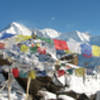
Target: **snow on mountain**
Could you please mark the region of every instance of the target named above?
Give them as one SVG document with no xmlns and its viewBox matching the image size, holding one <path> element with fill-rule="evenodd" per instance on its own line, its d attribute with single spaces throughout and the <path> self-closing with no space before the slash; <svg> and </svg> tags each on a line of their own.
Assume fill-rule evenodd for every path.
<svg viewBox="0 0 100 100">
<path fill-rule="evenodd" d="M 35 30 L 31 30 L 22 24 L 16 23 L 18 22 L 14 22 L 10 24 L 9 27 L 8 27 L 0 32 L 0 37 L 2 37 L 2 35 L 7 34 L 12 34 L 17 35 L 15 34 L 19 35 L 18 34 L 26 35 L 30 35 L 35 32 L 36 32 L 37 35 L 41 37 L 51 38 L 55 38 L 59 37 L 61 33 L 56 31 L 56 30 L 48 28 Z"/>
<path fill-rule="evenodd" d="M 31 35 L 32 33 L 32 31 L 23 25 L 16 22 L 14 22 L 10 24 L 9 27 L 1 31 L 0 34 L 6 34 L 4 33 L 8 34 L 6 33 L 10 34 L 8 33 L 16 35 L 17 34 L 27 35 Z"/>
<path fill-rule="evenodd" d="M 44 28 L 46 29 L 37 30 L 37 35 L 41 37 L 52 38 L 58 38 L 59 37 L 61 33 L 56 31 L 56 30 L 48 28 Z"/>
<path fill-rule="evenodd" d="M 83 41 L 90 41 L 90 37 L 87 32 L 85 33 L 82 32 L 82 33 L 78 31 L 76 31 L 77 34 L 81 40 L 81 41 L 85 42 Z"/>
<path fill-rule="evenodd" d="M 60 35 L 61 39 L 68 40 L 73 39 L 79 42 L 89 42 L 90 41 L 90 37 L 91 37 L 88 32 L 84 32 L 74 31 L 73 32 L 69 32 L 62 34 L 61 33 L 61 37 Z"/>
</svg>

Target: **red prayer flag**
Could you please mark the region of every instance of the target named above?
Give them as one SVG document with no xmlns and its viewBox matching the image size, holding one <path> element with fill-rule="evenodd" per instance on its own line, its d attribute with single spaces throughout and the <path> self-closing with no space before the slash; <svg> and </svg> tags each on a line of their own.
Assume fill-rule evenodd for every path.
<svg viewBox="0 0 100 100">
<path fill-rule="evenodd" d="M 57 73 L 58 73 L 58 77 L 62 76 L 66 73 L 65 72 L 64 70 L 58 70 Z"/>
<path fill-rule="evenodd" d="M 13 68 L 12 71 L 14 77 L 17 78 L 19 75 L 19 70 L 17 68 Z"/>
<path fill-rule="evenodd" d="M 4 49 L 5 48 L 5 44 L 4 43 L 0 43 L 0 49 Z"/>
<path fill-rule="evenodd" d="M 39 47 L 38 50 L 39 54 L 44 54 L 45 56 L 46 52 L 46 49 L 42 48 Z"/>
<path fill-rule="evenodd" d="M 34 44 L 32 42 L 32 47 L 34 47 Z"/>
<path fill-rule="evenodd" d="M 59 50 L 69 50 L 68 46 L 66 42 L 67 41 L 62 40 L 58 40 L 54 39 L 54 44 L 56 49 Z"/>
</svg>

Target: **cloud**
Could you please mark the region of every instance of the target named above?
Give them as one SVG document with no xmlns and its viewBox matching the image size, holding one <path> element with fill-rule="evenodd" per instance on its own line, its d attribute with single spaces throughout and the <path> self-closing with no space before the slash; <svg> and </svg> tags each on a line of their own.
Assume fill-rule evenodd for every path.
<svg viewBox="0 0 100 100">
<path fill-rule="evenodd" d="M 51 21 L 54 21 L 55 19 L 55 17 L 51 17 Z"/>
</svg>

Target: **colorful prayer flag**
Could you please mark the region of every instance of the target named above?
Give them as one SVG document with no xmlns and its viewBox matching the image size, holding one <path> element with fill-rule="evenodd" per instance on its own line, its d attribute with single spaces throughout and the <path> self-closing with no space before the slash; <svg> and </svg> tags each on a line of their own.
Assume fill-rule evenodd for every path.
<svg viewBox="0 0 100 100">
<path fill-rule="evenodd" d="M 54 44 L 56 49 L 59 50 L 69 50 L 68 46 L 66 41 L 62 40 L 58 40 L 54 39 Z"/>
<path fill-rule="evenodd" d="M 93 75 L 93 69 L 89 68 L 87 68 L 86 71 L 87 75 Z"/>
<path fill-rule="evenodd" d="M 16 41 L 19 42 L 21 42 L 32 38 L 32 36 L 19 35 L 16 36 Z"/>
<path fill-rule="evenodd" d="M 38 53 L 41 54 L 45 55 L 46 53 L 46 49 L 44 48 L 40 48 L 39 46 L 38 51 Z"/>
<path fill-rule="evenodd" d="M 35 70 L 34 72 L 33 70 L 29 72 L 29 76 L 31 79 L 35 79 L 36 77 L 36 75 Z"/>
<path fill-rule="evenodd" d="M 19 74 L 20 77 L 23 78 L 27 78 L 28 76 L 27 72 L 20 71 Z"/>
<path fill-rule="evenodd" d="M 92 55 L 92 49 L 90 45 L 86 44 L 81 44 L 80 47 L 81 47 L 81 51 L 82 55 L 88 58 L 90 58 Z"/>
<path fill-rule="evenodd" d="M 37 51 L 37 47 L 35 46 L 33 47 L 31 47 L 30 50 L 31 53 L 36 53 Z"/>
<path fill-rule="evenodd" d="M 52 44 L 53 42 L 53 40 L 48 38 L 45 38 L 41 37 L 43 38 L 39 37 L 37 38 L 48 43 Z"/>
<path fill-rule="evenodd" d="M 93 45 L 92 48 L 92 55 L 95 56 L 100 57 L 100 46 Z"/>
<path fill-rule="evenodd" d="M 65 71 L 63 70 L 59 70 L 57 71 L 58 77 L 59 77 L 64 75 L 65 73 Z"/>
<path fill-rule="evenodd" d="M 82 77 L 85 73 L 85 68 L 77 68 L 79 69 L 75 69 L 75 75 L 79 77 Z"/>
<path fill-rule="evenodd" d="M 21 48 L 22 53 L 23 52 L 27 52 L 29 48 L 30 47 L 25 46 L 27 45 L 22 45 Z"/>
<path fill-rule="evenodd" d="M 73 69 L 71 68 L 72 69 L 68 69 L 67 72 L 72 75 L 73 73 Z"/>
<path fill-rule="evenodd" d="M 13 68 L 12 71 L 14 77 L 17 78 L 19 76 L 19 72 L 18 68 Z"/>
</svg>

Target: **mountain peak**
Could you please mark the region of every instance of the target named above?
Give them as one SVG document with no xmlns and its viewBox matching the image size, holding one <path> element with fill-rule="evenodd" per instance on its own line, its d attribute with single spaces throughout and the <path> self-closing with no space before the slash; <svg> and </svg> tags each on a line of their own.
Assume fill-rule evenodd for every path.
<svg viewBox="0 0 100 100">
<path fill-rule="evenodd" d="M 9 35 L 9 33 L 17 35 L 16 34 L 29 35 L 33 34 L 32 33 L 32 31 L 22 24 L 21 24 L 17 22 L 13 22 L 8 26 L 10 27 L 8 27 L 2 31 L 1 30 L 1 34 L 6 33 L 8 33 Z"/>
<path fill-rule="evenodd" d="M 48 36 L 46 37 L 55 38 L 59 37 L 61 33 L 57 31 L 54 29 L 48 28 L 46 28 L 39 31 L 43 33 L 41 34 Z"/>
<path fill-rule="evenodd" d="M 61 35 L 60 37 L 65 40 L 67 40 L 67 41 L 71 39 L 71 38 L 79 42 L 89 42 L 90 40 L 91 35 L 87 32 L 74 31 L 72 32 L 67 32 Z"/>
<path fill-rule="evenodd" d="M 90 40 L 90 36 L 88 32 L 82 32 L 76 31 L 76 32 L 78 36 L 81 40 L 82 41 L 84 42 L 85 41 L 89 42 Z"/>
<path fill-rule="evenodd" d="M 13 22 L 9 25 L 19 25 L 21 24 L 17 22 Z"/>
</svg>

